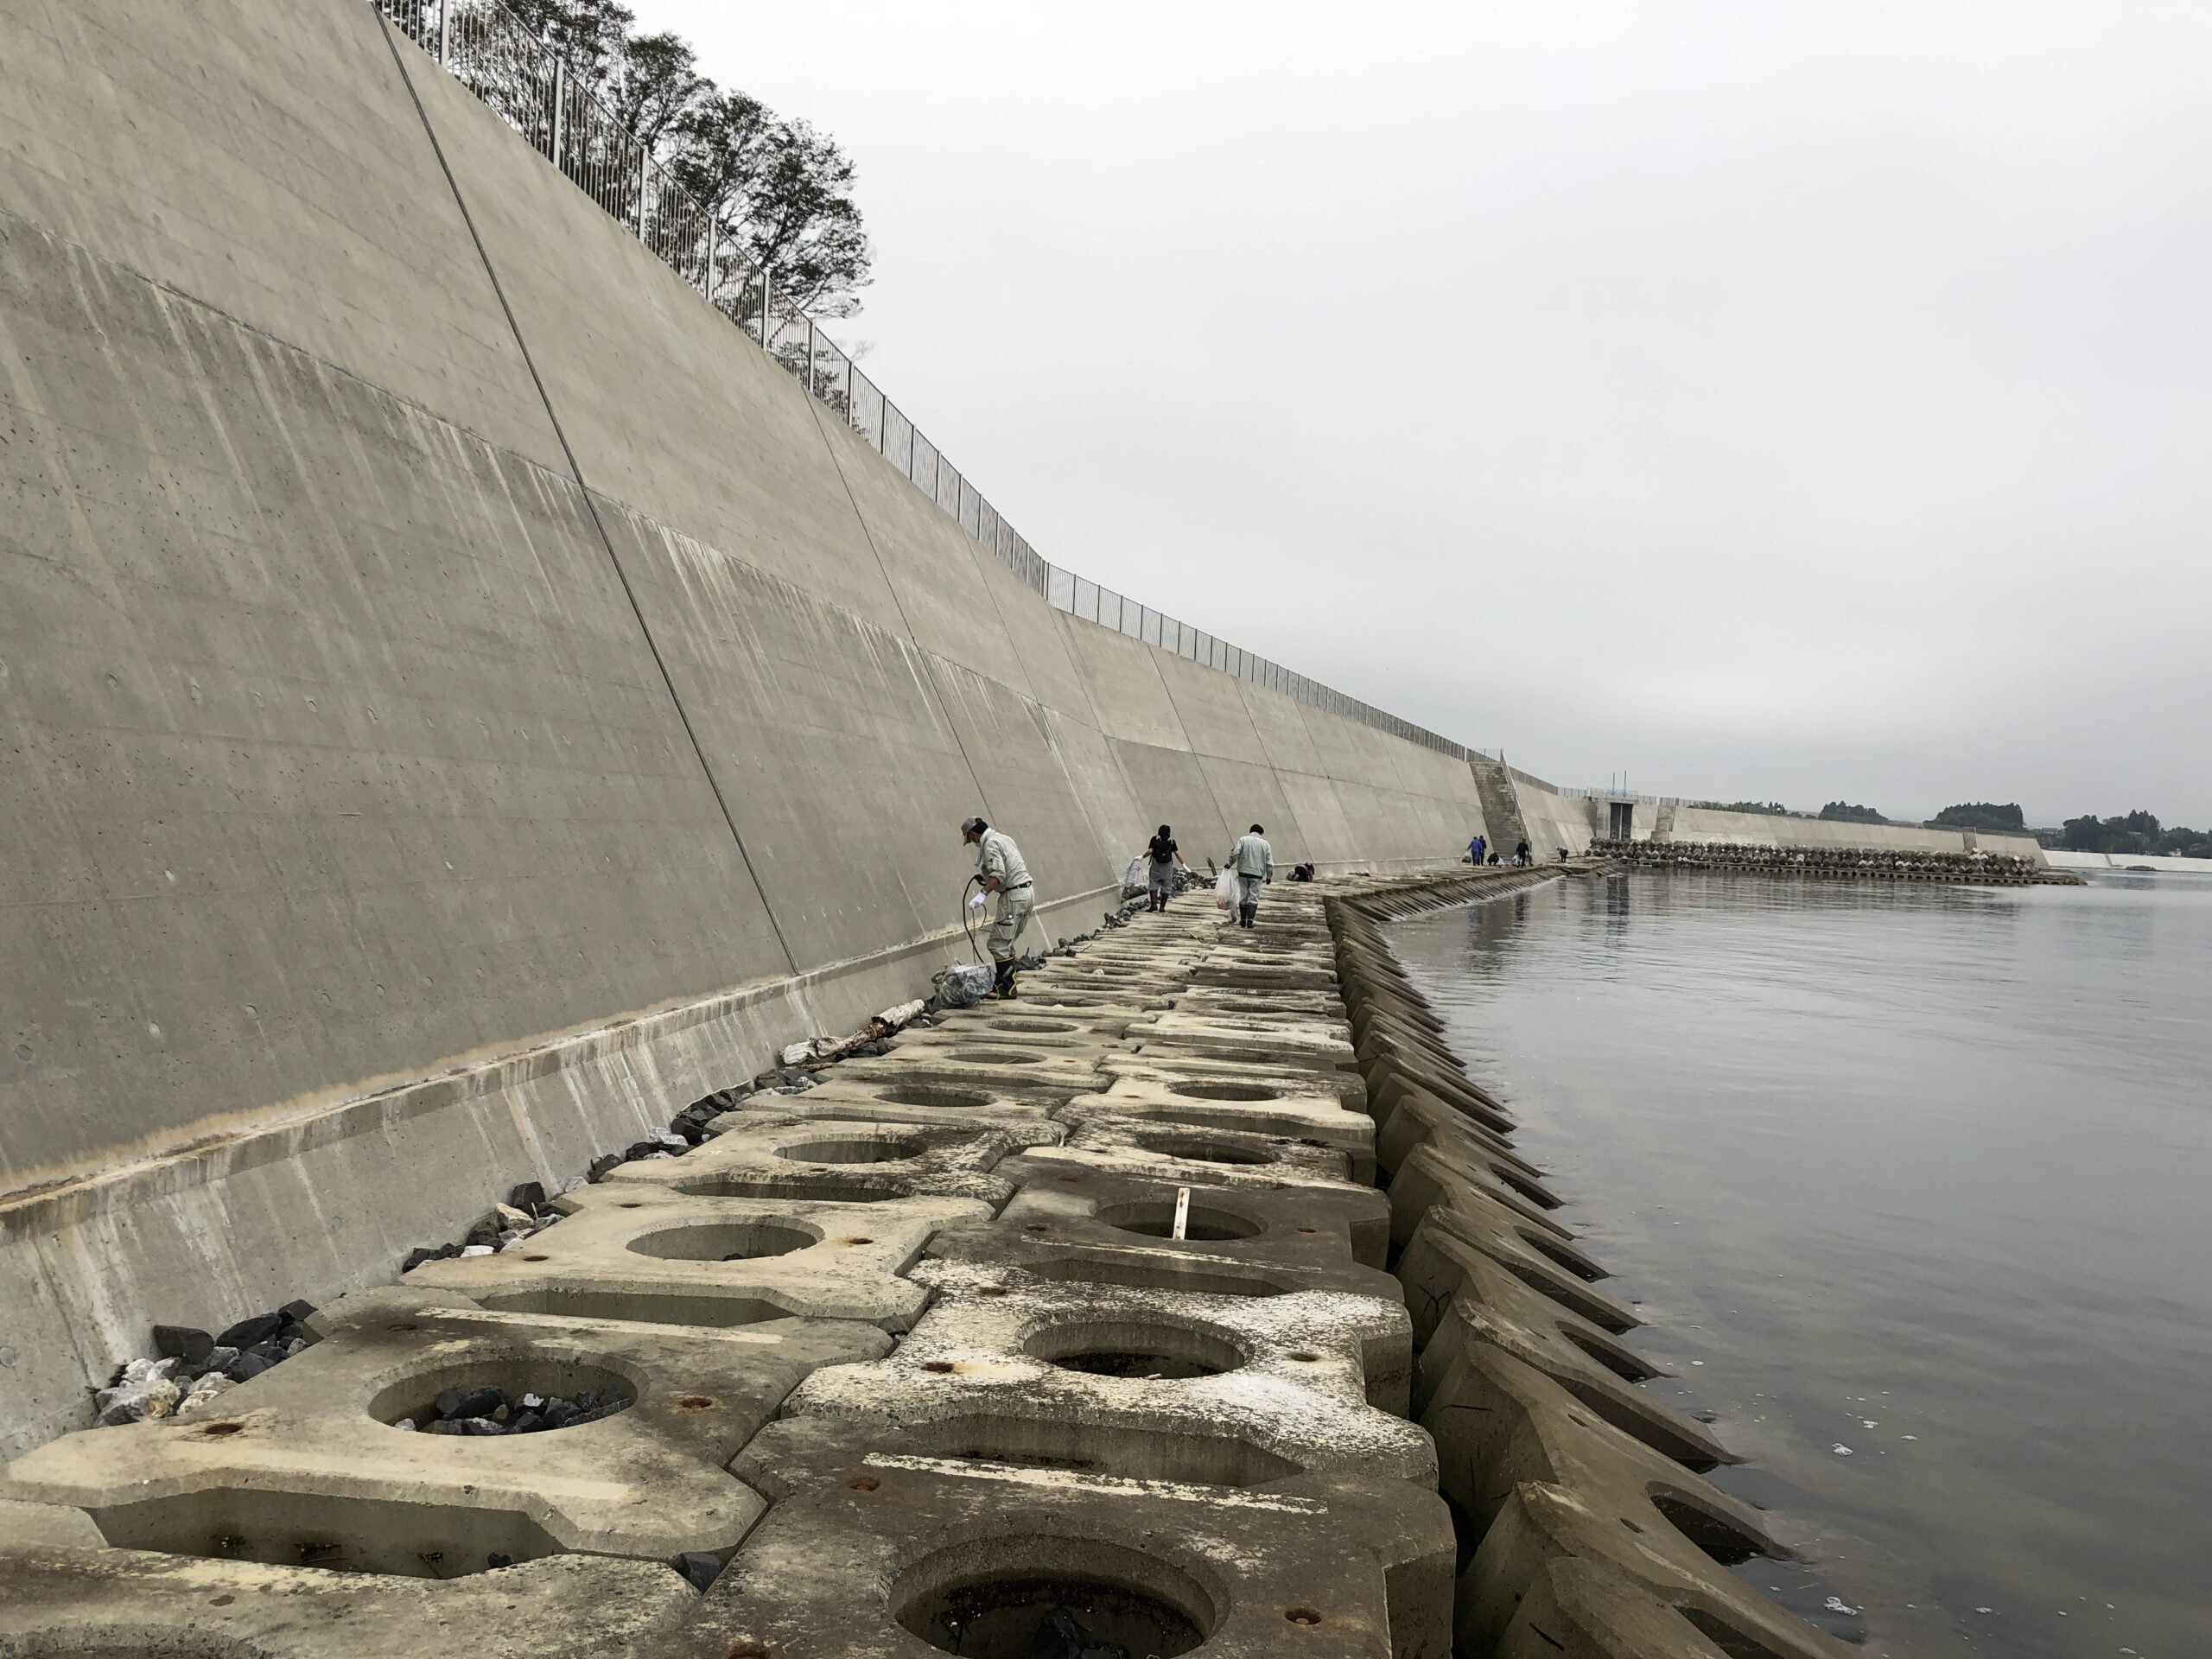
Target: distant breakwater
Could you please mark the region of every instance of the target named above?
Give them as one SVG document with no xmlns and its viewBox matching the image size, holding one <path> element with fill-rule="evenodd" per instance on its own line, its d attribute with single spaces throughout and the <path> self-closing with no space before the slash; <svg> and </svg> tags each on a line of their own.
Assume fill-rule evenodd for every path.
<svg viewBox="0 0 2212 1659">
<path fill-rule="evenodd" d="M 2082 885 L 2079 877 L 2016 855 L 1980 851 L 1950 852 L 1843 848 L 1786 849 L 1718 842 L 1601 840 L 1592 842 L 1589 855 L 1637 868 L 1716 870 L 1847 879 L 2000 885 Z"/>
</svg>

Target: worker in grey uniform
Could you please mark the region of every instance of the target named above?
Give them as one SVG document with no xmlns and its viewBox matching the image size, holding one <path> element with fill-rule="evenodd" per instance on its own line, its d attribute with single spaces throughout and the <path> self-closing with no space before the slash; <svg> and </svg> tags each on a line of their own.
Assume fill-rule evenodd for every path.
<svg viewBox="0 0 2212 1659">
<path fill-rule="evenodd" d="M 1015 999 L 1014 967 L 1015 946 L 1033 907 L 1033 883 L 1019 849 L 1011 837 L 990 827 L 983 818 L 976 816 L 963 824 L 963 841 L 976 847 L 980 890 L 968 900 L 970 910 L 980 910 L 993 893 L 997 897 L 997 910 L 988 937 L 988 948 L 995 965 L 995 985 L 990 995 L 1001 1000 Z"/>
<path fill-rule="evenodd" d="M 1238 899 L 1238 925 L 1247 929 L 1254 927 L 1261 886 L 1272 881 L 1273 869 L 1272 850 L 1261 825 L 1255 823 L 1235 844 L 1229 854 L 1228 867 L 1236 876 Z"/>
</svg>

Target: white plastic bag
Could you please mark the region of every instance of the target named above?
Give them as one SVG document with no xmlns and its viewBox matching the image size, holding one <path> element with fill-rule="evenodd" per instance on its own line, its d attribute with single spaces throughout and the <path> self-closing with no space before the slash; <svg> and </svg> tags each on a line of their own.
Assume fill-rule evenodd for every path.
<svg viewBox="0 0 2212 1659">
<path fill-rule="evenodd" d="M 1238 890 L 1237 878 L 1233 869 L 1225 869 L 1221 872 L 1216 885 L 1217 905 L 1224 909 L 1232 908 L 1236 904 Z"/>
<path fill-rule="evenodd" d="M 1125 869 L 1122 887 L 1124 893 L 1142 890 L 1148 885 L 1145 867 L 1147 861 L 1144 855 L 1131 860 Z"/>
</svg>

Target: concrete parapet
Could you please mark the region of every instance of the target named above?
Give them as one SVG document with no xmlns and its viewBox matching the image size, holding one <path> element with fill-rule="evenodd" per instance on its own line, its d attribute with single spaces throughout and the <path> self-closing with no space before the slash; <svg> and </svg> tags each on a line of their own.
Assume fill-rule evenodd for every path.
<svg viewBox="0 0 2212 1659">
<path fill-rule="evenodd" d="M 1080 1434 L 1096 1465 L 1119 1475 L 1236 1484 L 1311 1470 L 1353 1471 L 1428 1484 L 1436 1478 L 1433 1448 L 1402 1415 L 1410 1378 L 1395 1367 L 1407 1349 L 1406 1311 L 1394 1300 L 1306 1290 L 1262 1299 L 1039 1280 L 1014 1267 L 938 1258 L 914 1270 L 940 1297 L 890 1358 L 819 1370 L 791 1395 L 785 1414 L 906 1426 L 988 1419 L 1035 1426 L 1046 1438 Z"/>
<path fill-rule="evenodd" d="M 1029 1656 L 1042 1621 L 1065 1612 L 1092 1643 L 1166 1659 L 1201 1648 L 1207 1659 L 1446 1659 L 1452 1539 L 1441 1502 L 1398 1482 L 1306 1475 L 1243 1487 L 1122 1476 L 1087 1463 L 1041 1462 L 1017 1445 L 1001 1452 L 988 1436 L 962 1450 L 897 1431 L 858 1439 L 849 1424 L 795 1418 L 766 1430 L 738 1461 L 737 1471 L 777 1497 L 772 1510 L 710 1591 L 684 1644 L 667 1649 L 671 1659 L 728 1659 L 732 1654 L 814 1659 L 939 1652 Z"/>
<path fill-rule="evenodd" d="M 903 1198 L 862 1205 L 691 1197 L 638 1181 L 588 1186 L 559 1201 L 568 1218 L 495 1255 L 430 1261 L 405 1275 L 410 1287 L 457 1291 L 486 1307 L 516 1312 L 718 1328 L 791 1317 L 858 1321 L 893 1332 L 906 1330 L 923 1312 L 929 1293 L 901 1274 L 944 1224 L 990 1216 L 990 1205 L 968 1198 Z"/>
<path fill-rule="evenodd" d="M 445 1582 L 115 1548 L 0 1547 L 0 1654 L 51 1659 L 96 1659 L 126 1654 L 198 1659 L 435 1659 L 466 1654 L 474 1659 L 639 1659 L 658 1642 L 676 1637 L 697 1613 L 697 1592 L 666 1565 L 586 1555 L 554 1556 Z"/>
</svg>

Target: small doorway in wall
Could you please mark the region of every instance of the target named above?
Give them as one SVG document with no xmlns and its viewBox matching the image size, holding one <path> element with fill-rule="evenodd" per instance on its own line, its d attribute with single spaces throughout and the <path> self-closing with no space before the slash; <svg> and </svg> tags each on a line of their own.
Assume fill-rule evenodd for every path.
<svg viewBox="0 0 2212 1659">
<path fill-rule="evenodd" d="M 1633 803 L 1622 801 L 1610 802 L 1610 839 L 1618 842 L 1632 839 Z"/>
</svg>

